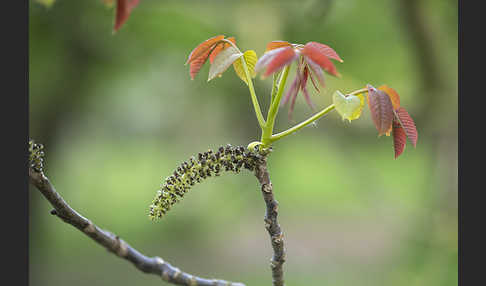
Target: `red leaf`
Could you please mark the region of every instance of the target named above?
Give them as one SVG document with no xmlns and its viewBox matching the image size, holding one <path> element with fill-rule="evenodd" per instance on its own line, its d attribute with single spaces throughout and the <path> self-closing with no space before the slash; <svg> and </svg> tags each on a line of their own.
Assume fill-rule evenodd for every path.
<svg viewBox="0 0 486 286">
<path fill-rule="evenodd" d="M 275 49 L 264 53 L 258 60 L 255 66 L 255 72 L 259 72 L 267 66 L 271 59 L 280 51 L 279 49 Z"/>
<path fill-rule="evenodd" d="M 320 66 L 308 58 L 307 57 L 306 61 L 311 71 L 311 79 L 313 84 L 317 91 L 318 89 L 313 79 L 312 74 L 314 74 L 317 78 L 318 81 L 322 88 L 324 88 L 325 87 L 324 74 Z"/>
<path fill-rule="evenodd" d="M 305 46 L 302 52 L 307 58 L 311 60 L 322 68 L 327 72 L 332 75 L 337 76 L 339 76 L 339 73 L 338 73 L 336 68 L 333 63 L 329 60 L 329 58 L 311 49 L 306 49 L 306 47 Z"/>
<path fill-rule="evenodd" d="M 299 78 L 296 78 L 295 80 L 296 84 L 293 90 L 294 90 L 292 96 L 291 94 L 292 98 L 290 104 L 290 106 L 288 112 L 288 116 L 289 120 L 292 120 L 292 114 L 294 109 L 295 103 L 299 89 Z"/>
<path fill-rule="evenodd" d="M 368 91 L 368 105 L 370 109 L 372 119 L 379 133 L 379 136 L 386 134 L 388 135 L 391 130 L 393 118 L 394 116 L 392 103 L 388 95 L 384 92 L 376 89 L 370 85 L 367 85 Z"/>
<path fill-rule="evenodd" d="M 221 43 L 217 44 L 212 53 L 210 54 L 209 59 L 211 64 L 213 63 L 214 59 L 217 55 L 220 52 L 231 45 L 229 43 L 223 42 L 219 42 Z M 236 45 L 236 42 L 234 37 L 230 37 L 226 39 L 232 42 L 232 43 Z"/>
<path fill-rule="evenodd" d="M 292 100 L 290 101 L 295 101 L 300 85 L 300 79 L 297 75 L 294 80 L 290 86 L 281 102 L 281 105 L 285 105 L 288 101 L 290 99 Z M 293 109 L 293 107 L 291 104 L 290 109 Z"/>
<path fill-rule="evenodd" d="M 320 91 L 313 77 L 312 71 L 311 73 L 310 71 L 308 72 L 309 74 L 309 78 L 310 78 L 312 83 L 314 87 L 317 92 L 321 92 Z M 307 69 L 309 70 L 309 68 Z"/>
<path fill-rule="evenodd" d="M 301 86 L 306 86 L 308 78 L 309 78 L 309 73 L 310 75 L 309 70 L 307 65 L 305 66 L 304 66 L 302 74 L 302 81 Z"/>
<path fill-rule="evenodd" d="M 406 134 L 404 129 L 403 129 L 398 121 L 394 120 L 393 123 L 393 139 L 395 155 L 395 159 L 402 153 L 405 148 L 406 142 Z"/>
<path fill-rule="evenodd" d="M 218 36 L 213 37 L 205 41 L 200 44 L 195 48 L 193 50 L 190 54 L 186 62 L 186 64 L 187 64 L 195 60 L 201 56 L 206 55 L 208 51 L 210 51 L 213 47 L 215 45 L 221 41 L 226 36 L 222 35 L 218 35 Z"/>
<path fill-rule="evenodd" d="M 279 48 L 288 46 L 292 46 L 289 42 L 283 41 L 273 41 L 269 43 L 268 43 L 266 48 L 266 52 L 271 50 Z"/>
<path fill-rule="evenodd" d="M 396 110 L 396 114 L 401 127 L 403 127 L 408 138 L 411 142 L 414 147 L 416 147 L 416 145 L 418 138 L 418 132 L 417 132 L 415 124 L 413 120 L 408 113 L 403 107 L 401 107 Z"/>
<path fill-rule="evenodd" d="M 378 88 L 378 89 L 383 91 L 388 94 L 392 102 L 394 110 L 397 110 L 400 106 L 400 98 L 398 94 L 394 89 L 387 86 L 387 85 L 383 85 L 379 87 Z"/>
<path fill-rule="evenodd" d="M 312 110 L 315 110 L 315 107 L 311 99 L 307 89 L 306 87 L 308 78 L 311 75 L 307 66 L 305 66 L 301 78 L 300 89 L 302 90 L 305 100 Z"/>
<path fill-rule="evenodd" d="M 128 0 L 128 9 L 132 10 L 130 9 L 132 9 L 139 4 L 139 0 Z"/>
<path fill-rule="evenodd" d="M 128 19 L 133 8 L 139 4 L 139 0 L 117 0 L 116 14 L 115 19 L 114 32 L 117 32 L 126 21 Z"/>
<path fill-rule="evenodd" d="M 304 47 L 303 51 L 305 55 L 316 54 L 320 54 L 325 57 L 337 60 L 340 62 L 344 62 L 343 61 L 335 51 L 330 47 L 324 44 L 323 44 L 316 42 L 308 42 Z"/>
<path fill-rule="evenodd" d="M 264 74 L 265 77 L 279 70 L 284 66 L 288 64 L 297 58 L 298 56 L 292 47 L 282 47 L 284 48 L 279 48 L 271 51 L 271 52 L 275 51 L 276 53 L 268 62 L 266 71 Z"/>
<path fill-rule="evenodd" d="M 189 70 L 192 81 L 196 75 L 202 67 L 207 60 L 212 50 L 210 49 L 208 49 L 204 54 L 195 59 L 191 61 Z"/>
</svg>

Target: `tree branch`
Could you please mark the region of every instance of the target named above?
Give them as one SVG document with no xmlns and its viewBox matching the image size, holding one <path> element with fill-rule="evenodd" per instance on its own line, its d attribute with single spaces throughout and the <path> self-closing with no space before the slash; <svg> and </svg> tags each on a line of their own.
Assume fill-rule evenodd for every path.
<svg viewBox="0 0 486 286">
<path fill-rule="evenodd" d="M 244 286 L 244 284 L 225 281 L 223 280 L 201 278 L 184 272 L 166 262 L 161 257 L 148 257 L 142 254 L 121 239 L 116 235 L 100 228 L 71 208 L 57 192 L 49 180 L 42 171 L 37 168 L 30 166 L 29 167 L 29 179 L 31 184 L 36 187 L 55 209 L 51 213 L 56 215 L 65 222 L 75 227 L 119 257 L 127 260 L 134 264 L 134 266 L 143 272 L 158 275 L 165 281 L 176 285 L 199 286 Z"/>
<path fill-rule="evenodd" d="M 50 213 L 56 215 L 65 222 L 77 228 L 85 234 L 118 256 L 131 262 L 140 270 L 144 272 L 159 275 L 167 282 L 178 285 L 197 286 L 245 286 L 244 284 L 212 279 L 205 279 L 184 272 L 166 262 L 159 257 L 147 257 L 134 249 L 116 235 L 98 227 L 71 208 L 57 192 L 43 172 L 43 164 L 44 156 L 42 144 L 36 144 L 33 140 L 29 140 L 29 178 L 32 185 L 37 187 L 54 208 Z M 237 165 L 237 169 L 244 165 L 248 169 L 253 171 L 261 186 L 262 193 L 266 206 L 266 213 L 264 218 L 265 226 L 270 236 L 274 254 L 271 260 L 273 286 L 284 286 L 282 265 L 285 261 L 285 252 L 283 240 L 283 234 L 277 220 L 278 210 L 278 203 L 274 198 L 272 185 L 267 168 L 267 157 L 273 149 L 269 148 L 258 148 L 256 152 L 242 153 L 243 147 L 232 148 L 229 144 L 226 149 L 222 147 L 217 152 L 231 155 L 231 162 Z M 209 150 L 207 154 L 199 154 L 199 160 L 208 159 Z M 223 160 L 229 170 L 234 170 L 234 166 Z"/>
<path fill-rule="evenodd" d="M 278 202 L 274 199 L 273 188 L 269 175 L 266 162 L 267 157 L 265 156 L 257 162 L 255 170 L 255 175 L 260 183 L 262 193 L 266 206 L 266 212 L 264 220 L 266 228 L 270 236 L 272 246 L 274 254 L 271 260 L 271 264 L 273 283 L 274 286 L 284 286 L 283 273 L 282 265 L 285 261 L 285 255 L 286 255 L 284 247 L 283 234 L 277 220 L 278 210 Z"/>
</svg>

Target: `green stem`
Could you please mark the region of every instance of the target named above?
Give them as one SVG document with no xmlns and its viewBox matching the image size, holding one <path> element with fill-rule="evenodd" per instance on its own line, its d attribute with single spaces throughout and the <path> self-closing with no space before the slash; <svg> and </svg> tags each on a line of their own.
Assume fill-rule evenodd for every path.
<svg viewBox="0 0 486 286">
<path fill-rule="evenodd" d="M 278 83 L 279 73 L 274 73 L 273 76 L 273 81 L 271 95 L 271 103 L 272 103 L 274 99 L 278 88 L 277 89 Z"/>
<path fill-rule="evenodd" d="M 244 69 L 247 80 L 248 87 L 251 95 L 251 98 L 256 115 L 261 129 L 262 129 L 262 133 L 265 127 L 266 123 L 264 118 L 257 98 L 249 71 L 244 56 L 242 56 L 241 59 L 242 64 Z"/>
<path fill-rule="evenodd" d="M 350 93 L 347 95 L 354 95 L 362 93 L 368 92 L 368 88 L 364 88 L 357 90 Z"/>
<path fill-rule="evenodd" d="M 279 81 L 277 93 L 270 106 L 267 117 L 267 122 L 263 129 L 261 140 L 264 147 L 268 147 L 272 143 L 271 139 L 275 122 L 276 117 L 285 85 L 288 76 L 290 65 L 287 65 L 284 69 L 281 76 Z"/>
<path fill-rule="evenodd" d="M 311 117 L 295 126 L 277 134 L 273 135 L 270 139 L 270 143 L 272 143 L 299 130 L 315 121 L 326 114 L 333 110 L 335 108 L 334 104 L 332 104 L 328 106 L 328 107 L 321 111 L 317 113 Z"/>
<path fill-rule="evenodd" d="M 261 129 L 263 130 L 266 123 L 261 110 L 257 97 L 255 92 L 250 74 L 245 60 L 244 55 L 234 43 L 226 39 L 221 40 L 229 44 L 233 47 L 241 54 L 242 54 L 241 59 L 243 68 L 245 72 L 245 74 L 247 78 L 247 82 L 251 96 L 251 98 L 256 115 L 257 118 Z"/>
</svg>

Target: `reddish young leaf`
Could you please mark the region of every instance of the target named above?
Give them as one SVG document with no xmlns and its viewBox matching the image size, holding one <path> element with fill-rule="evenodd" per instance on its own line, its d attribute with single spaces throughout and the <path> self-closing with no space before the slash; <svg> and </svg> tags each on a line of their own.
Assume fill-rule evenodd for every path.
<svg viewBox="0 0 486 286">
<path fill-rule="evenodd" d="M 315 106 L 311 99 L 307 89 L 306 87 L 309 76 L 311 77 L 311 75 L 307 66 L 305 66 L 302 74 L 300 87 L 303 93 L 305 100 L 312 110 L 315 110 Z"/>
<path fill-rule="evenodd" d="M 367 85 L 368 91 L 368 105 L 370 109 L 372 119 L 379 133 L 379 136 L 385 134 L 389 135 L 389 132 L 391 132 L 393 117 L 394 117 L 393 106 L 389 96 L 384 92 L 375 88 L 370 85 Z"/>
<path fill-rule="evenodd" d="M 307 84 L 308 78 L 310 74 L 308 67 L 306 65 L 302 71 L 301 69 L 301 65 L 299 65 L 296 72 L 296 76 L 290 87 L 287 91 L 282 101 L 281 100 L 281 105 L 285 105 L 290 100 L 290 104 L 289 108 L 288 115 L 289 120 L 292 120 L 292 115 L 294 108 L 296 99 L 300 90 L 302 92 L 305 100 L 312 110 L 315 110 L 315 106 L 311 99 L 308 91 L 306 86 Z"/>
<path fill-rule="evenodd" d="M 273 41 L 269 43 L 268 43 L 266 48 L 266 52 L 267 52 L 271 50 L 279 48 L 288 46 L 292 46 L 289 42 L 283 41 Z"/>
<path fill-rule="evenodd" d="M 130 9 L 132 9 L 139 4 L 139 0 L 130 0 L 126 1 L 128 2 L 128 9 L 132 10 Z"/>
<path fill-rule="evenodd" d="M 218 36 L 213 37 L 205 41 L 200 44 L 195 48 L 193 50 L 188 57 L 187 62 L 186 60 L 186 65 L 191 62 L 195 60 L 201 56 L 206 55 L 208 51 L 211 51 L 214 46 L 215 45 L 221 41 L 226 36 L 222 35 L 218 35 Z"/>
<path fill-rule="evenodd" d="M 126 21 L 128 19 L 133 8 L 139 4 L 139 0 L 117 0 L 116 14 L 115 19 L 114 32 L 117 32 Z"/>
<path fill-rule="evenodd" d="M 288 64 L 294 60 L 297 59 L 298 56 L 292 47 L 282 47 L 284 48 L 280 48 L 270 51 L 271 52 L 275 51 L 276 53 L 268 62 L 266 71 L 264 74 L 265 77 L 279 70 L 284 66 Z"/>
<path fill-rule="evenodd" d="M 196 75 L 200 70 L 204 64 L 207 60 L 212 50 L 210 49 L 208 49 L 204 54 L 195 59 L 191 61 L 189 70 L 191 79 L 193 80 Z"/>
<path fill-rule="evenodd" d="M 229 43 L 223 42 L 219 42 L 213 50 L 214 51 L 210 54 L 209 59 L 211 64 L 213 63 L 214 59 L 217 55 L 220 52 L 231 45 Z M 234 37 L 230 37 L 226 39 L 232 42 L 232 43 L 236 45 L 236 42 Z"/>
<path fill-rule="evenodd" d="M 312 69 L 309 67 L 307 67 L 308 73 L 312 83 L 314 87 L 317 92 L 321 92 L 320 91 L 317 84 L 316 83 L 314 79 L 313 72 L 312 72 L 308 69 Z"/>
<path fill-rule="evenodd" d="M 320 49 L 315 46 L 317 45 L 308 45 L 316 42 L 313 42 L 306 44 L 303 49 L 302 52 L 307 58 L 311 60 L 317 64 L 327 72 L 332 75 L 337 76 L 339 76 L 339 73 L 338 73 L 336 68 L 327 55 L 324 55 Z"/>
<path fill-rule="evenodd" d="M 304 46 L 303 53 L 309 56 L 310 55 L 320 54 L 325 57 L 337 60 L 340 62 L 344 62 L 343 61 L 335 51 L 330 47 L 324 44 L 323 44 L 316 42 L 309 42 Z"/>
<path fill-rule="evenodd" d="M 384 91 L 389 96 L 391 100 L 393 105 L 393 109 L 396 110 L 400 107 L 400 98 L 398 94 L 394 89 L 387 86 L 388 85 L 383 85 L 378 88 L 378 89 Z"/>
<path fill-rule="evenodd" d="M 209 81 L 218 76 L 221 76 L 223 72 L 227 70 L 227 68 L 233 64 L 236 60 L 243 56 L 243 55 L 239 50 L 234 47 L 230 46 L 222 51 L 218 55 L 214 60 L 213 64 L 211 64 L 209 71 L 208 81 Z"/>
<path fill-rule="evenodd" d="M 413 120 L 408 113 L 403 107 L 401 107 L 396 110 L 396 114 L 401 127 L 403 127 L 408 138 L 411 142 L 414 147 L 416 147 L 416 145 L 418 138 L 418 132 L 417 132 L 415 124 Z"/>
<path fill-rule="evenodd" d="M 295 103 L 299 89 L 300 79 L 297 77 L 296 77 L 293 84 L 292 85 L 292 95 L 290 95 L 292 99 L 291 100 L 288 112 L 288 116 L 289 120 L 292 120 L 292 116 L 295 104 Z"/>
<path fill-rule="evenodd" d="M 285 105 L 289 100 L 289 99 L 293 99 L 290 101 L 295 101 L 295 99 L 299 90 L 300 84 L 300 77 L 296 76 L 294 80 L 286 92 L 281 102 L 281 105 Z M 291 103 L 290 109 L 289 111 L 293 110 L 293 106 Z"/>
<path fill-rule="evenodd" d="M 405 131 L 397 120 L 394 120 L 393 123 L 393 132 L 392 130 L 393 135 L 393 139 L 395 155 L 395 159 L 402 153 L 405 148 L 406 142 L 406 135 Z"/>
<path fill-rule="evenodd" d="M 271 59 L 279 52 L 280 52 L 280 49 L 275 49 L 264 53 L 258 60 L 255 66 L 255 72 L 259 73 L 262 69 L 266 68 Z"/>
<path fill-rule="evenodd" d="M 319 91 L 315 83 L 312 75 L 315 75 L 321 87 L 323 88 L 325 87 L 324 74 L 320 66 L 308 58 L 306 58 L 306 61 L 311 71 L 311 79 L 313 84 L 317 91 L 318 90 Z"/>
</svg>

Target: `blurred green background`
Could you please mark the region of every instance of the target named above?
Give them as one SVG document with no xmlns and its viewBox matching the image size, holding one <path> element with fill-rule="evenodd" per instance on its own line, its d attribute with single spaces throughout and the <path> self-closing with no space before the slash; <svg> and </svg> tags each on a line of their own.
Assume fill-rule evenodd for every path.
<svg viewBox="0 0 486 286">
<path fill-rule="evenodd" d="M 377 86 L 385 83 L 399 91 L 402 104 L 415 120 L 420 135 L 416 150 L 408 142 L 404 153 L 395 161 L 391 136 L 378 138 L 367 108 L 359 120 L 344 123 L 335 111 L 310 127 L 275 144 L 269 167 L 276 197 L 280 204 L 279 221 L 284 232 L 288 259 L 284 266 L 286 285 L 457 285 L 458 271 L 457 161 L 458 33 L 457 1 L 380 0 L 226 1 L 142 1 L 119 32 L 113 36 L 114 10 L 105 7 L 101 0 L 83 1 L 58 1 L 49 9 L 31 0 L 29 11 L 29 38 L 30 136 L 45 145 L 47 156 L 47 175 L 70 205 L 98 225 L 115 233 L 146 255 L 161 257 L 185 271 L 202 276 L 243 282 L 249 285 L 272 285 L 269 261 L 272 253 L 268 235 L 263 225 L 264 203 L 255 177 L 247 171 L 237 176 L 228 174 L 196 186 L 161 221 L 154 223 L 148 219 L 148 207 L 159 186 L 178 164 L 192 155 L 225 144 L 246 145 L 260 136 L 247 88 L 230 68 L 221 78 L 207 82 L 208 63 L 192 82 L 185 62 L 190 51 L 203 40 L 219 34 L 236 37 L 240 49 L 254 49 L 260 57 L 269 41 L 282 40 L 299 43 L 315 41 L 331 45 L 345 61 L 336 65 L 343 78 L 326 77 L 327 88 L 311 97 L 321 109 L 331 103 L 331 95 L 337 89 L 347 92 L 363 87 L 367 83 Z M 29 275 L 31 285 L 169 285 L 156 276 L 142 273 L 129 263 L 114 256 L 75 229 L 49 214 L 51 207 L 35 188 L 30 189 Z M 272 80 L 255 79 L 255 88 L 266 115 Z M 296 123 L 313 114 L 299 94 L 294 115 Z M 279 114 L 276 130 L 281 131 L 293 125 L 284 106 Z"/>
</svg>

